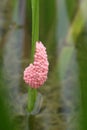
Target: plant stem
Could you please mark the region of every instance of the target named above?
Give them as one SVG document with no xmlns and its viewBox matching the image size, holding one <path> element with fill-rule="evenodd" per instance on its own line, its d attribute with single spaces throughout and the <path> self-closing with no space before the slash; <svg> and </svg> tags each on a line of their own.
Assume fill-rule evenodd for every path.
<svg viewBox="0 0 87 130">
<path fill-rule="evenodd" d="M 31 59 L 33 63 L 34 52 L 35 54 L 36 41 L 40 40 L 39 39 L 39 0 L 31 0 L 32 14 L 32 44 Z M 34 108 L 37 94 L 37 90 L 35 89 L 33 89 L 29 87 L 28 92 L 28 111 L 31 112 Z"/>
<path fill-rule="evenodd" d="M 28 111 L 31 112 L 34 108 L 37 94 L 37 90 L 35 89 L 33 89 L 29 87 L 28 90 Z"/>
<path fill-rule="evenodd" d="M 39 0 L 31 0 L 32 8 L 32 59 L 33 61 L 34 51 L 35 53 L 36 41 L 40 40 L 39 39 Z"/>
</svg>

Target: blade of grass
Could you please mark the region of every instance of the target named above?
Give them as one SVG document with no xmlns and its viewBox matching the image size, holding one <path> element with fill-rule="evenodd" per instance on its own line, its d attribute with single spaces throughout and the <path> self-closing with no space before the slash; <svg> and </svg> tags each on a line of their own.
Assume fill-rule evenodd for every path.
<svg viewBox="0 0 87 130">
<path fill-rule="evenodd" d="M 76 41 L 77 38 L 81 32 L 84 26 L 85 22 L 85 20 L 80 9 L 79 9 L 74 20 L 70 29 L 67 36 L 66 41 L 68 44 L 68 45 L 72 44 L 71 40 L 72 40 L 73 37 L 73 41 Z"/>
<path fill-rule="evenodd" d="M 39 39 L 39 0 L 31 0 L 32 14 L 32 49 L 31 54 L 32 52 L 31 56 L 31 60 L 33 61 L 34 53 L 35 53 L 36 41 L 40 40 Z M 30 113 L 33 109 L 35 104 L 37 94 L 37 90 L 35 89 L 33 89 L 29 87 L 28 92 L 28 110 Z"/>
<path fill-rule="evenodd" d="M 63 79 L 69 66 L 69 63 L 71 59 L 72 55 L 74 51 L 74 44 L 73 46 L 74 41 L 76 41 L 79 35 L 82 31 L 86 22 L 87 18 L 86 13 L 85 14 L 86 10 L 87 0 L 83 0 L 85 1 L 82 1 L 81 5 L 81 9 L 80 7 L 79 9 L 74 20 L 72 24 L 65 40 L 66 46 L 63 47 L 60 54 L 59 59 L 60 57 L 60 61 L 59 65 L 61 68 L 62 73 L 61 74 L 61 78 Z M 80 71 L 81 71 L 81 69 L 83 73 L 84 71 L 85 76 L 83 75 L 81 75 L 81 72 L 80 72 L 81 87 L 80 86 L 81 94 L 81 114 L 80 119 L 81 117 L 81 122 L 80 129 L 82 130 L 86 130 L 87 128 L 87 100 L 86 102 L 87 96 L 87 91 L 86 82 L 85 77 L 86 79 L 86 73 L 85 62 L 83 63 L 81 60 L 80 63 L 81 61 L 80 66 L 81 66 Z M 83 64 L 83 68 L 82 66 Z M 83 40 L 82 41 L 83 43 Z M 82 46 L 83 48 L 83 45 Z"/>
<path fill-rule="evenodd" d="M 81 32 L 83 28 L 86 21 L 86 20 L 83 16 L 81 9 L 80 7 L 79 10 L 78 10 L 75 18 L 68 32 L 67 36 L 65 40 L 65 44 L 67 44 L 63 47 L 59 56 L 60 60 L 59 65 L 61 68 L 61 78 L 65 77 L 66 72 L 68 68 L 69 63 L 71 59 L 72 55 L 74 51 L 74 45 L 73 45 L 76 40 Z M 84 4 L 85 7 L 85 0 L 83 4 Z"/>
</svg>

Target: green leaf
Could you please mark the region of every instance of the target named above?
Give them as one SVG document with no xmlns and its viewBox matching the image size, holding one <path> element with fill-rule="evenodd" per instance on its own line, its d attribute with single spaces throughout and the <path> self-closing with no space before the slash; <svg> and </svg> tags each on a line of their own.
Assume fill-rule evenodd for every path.
<svg viewBox="0 0 87 130">
<path fill-rule="evenodd" d="M 83 28 L 86 21 L 86 19 L 84 19 L 84 18 L 80 9 L 79 9 L 73 22 L 69 30 L 66 40 L 68 44 L 72 44 L 71 41 L 73 38 L 73 41 L 77 41 L 76 40 L 81 32 Z"/>
<path fill-rule="evenodd" d="M 74 51 L 74 47 L 72 46 L 73 47 L 69 46 L 71 47 L 67 46 L 65 47 L 64 47 L 62 52 L 59 57 L 59 61 L 58 65 L 60 74 L 60 78 L 63 79 L 64 79 L 64 78 L 66 74 L 67 69 L 68 69 L 71 58 L 72 55 Z"/>
<path fill-rule="evenodd" d="M 59 67 L 61 71 L 60 75 L 62 79 L 63 78 L 64 78 L 65 75 L 68 68 L 69 62 L 70 64 L 71 56 L 73 55 L 74 47 L 75 46 L 74 43 L 76 41 L 82 30 L 86 21 L 86 20 L 85 16 L 84 18 L 82 14 L 81 7 L 77 12 L 76 16 L 70 28 L 66 38 L 65 40 L 67 44 L 67 45 L 62 48 L 59 58 L 60 59 L 59 63 Z M 85 7 L 86 2 L 84 0 L 83 5 L 84 9 Z"/>
</svg>

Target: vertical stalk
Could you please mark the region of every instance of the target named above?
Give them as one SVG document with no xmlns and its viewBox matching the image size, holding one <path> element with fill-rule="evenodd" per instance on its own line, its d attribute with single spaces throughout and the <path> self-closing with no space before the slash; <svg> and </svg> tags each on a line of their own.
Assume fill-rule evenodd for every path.
<svg viewBox="0 0 87 130">
<path fill-rule="evenodd" d="M 32 48 L 31 55 L 31 59 L 33 62 L 34 52 L 35 54 L 36 41 L 40 40 L 39 39 L 39 0 L 31 0 L 32 14 Z M 37 90 L 30 87 L 29 86 L 28 93 L 28 111 L 31 112 L 34 108 L 37 94 Z"/>
<path fill-rule="evenodd" d="M 34 53 L 35 51 L 36 41 L 40 40 L 39 39 L 39 0 L 31 0 L 32 8 L 32 61 L 33 59 Z"/>
</svg>

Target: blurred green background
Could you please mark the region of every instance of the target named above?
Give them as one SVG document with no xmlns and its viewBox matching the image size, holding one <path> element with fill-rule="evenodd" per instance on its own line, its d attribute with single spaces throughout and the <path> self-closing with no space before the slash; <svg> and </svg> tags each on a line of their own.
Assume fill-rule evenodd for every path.
<svg viewBox="0 0 87 130">
<path fill-rule="evenodd" d="M 36 102 L 36 106 L 35 110 L 32 115 L 29 115 L 26 110 L 27 100 L 27 86 L 23 80 L 23 73 L 24 69 L 30 62 L 31 47 L 32 27 L 32 23 L 31 0 L 0 0 L 0 130 L 59 130 L 87 130 L 87 93 L 86 95 L 87 89 L 87 51 L 87 15 L 86 17 L 87 8 L 86 10 L 87 0 L 79 1 L 81 0 L 40 0 L 40 39 L 44 44 L 47 48 L 48 57 L 50 65 L 49 70 L 48 79 L 44 86 L 38 90 L 44 102 L 40 101 Z"/>
</svg>

